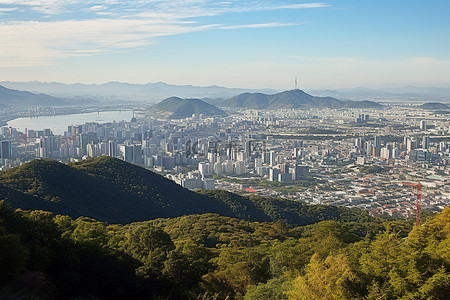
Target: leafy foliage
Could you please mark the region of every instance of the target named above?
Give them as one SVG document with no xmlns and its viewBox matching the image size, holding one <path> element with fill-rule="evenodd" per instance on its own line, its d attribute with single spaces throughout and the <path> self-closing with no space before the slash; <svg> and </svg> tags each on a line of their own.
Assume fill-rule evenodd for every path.
<svg viewBox="0 0 450 300">
<path fill-rule="evenodd" d="M 401 238 L 402 226 L 392 226 L 392 222 L 383 223 L 384 229 L 378 234 L 362 238 L 350 231 L 345 222 L 335 221 L 324 221 L 305 226 L 290 228 L 280 223 L 251 222 L 213 214 L 205 214 L 153 220 L 125 225 L 112 225 L 85 217 L 75 219 L 42 211 L 12 210 L 0 204 L 0 298 L 23 298 L 50 299 L 79 297 L 83 298 L 172 299 L 395 299 L 445 299 L 449 293 L 449 275 L 450 206 L 422 226 L 413 229 L 406 238 Z"/>
</svg>

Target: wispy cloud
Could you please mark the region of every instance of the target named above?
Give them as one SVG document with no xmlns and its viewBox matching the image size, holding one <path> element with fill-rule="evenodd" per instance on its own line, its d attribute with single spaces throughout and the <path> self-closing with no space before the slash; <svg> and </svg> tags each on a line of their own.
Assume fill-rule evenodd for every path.
<svg viewBox="0 0 450 300">
<path fill-rule="evenodd" d="M 266 28 L 279 27 L 294 26 L 298 26 L 303 24 L 297 23 L 279 23 L 275 22 L 273 23 L 268 23 L 250 24 L 236 25 L 224 26 L 220 26 L 217 28 L 222 29 L 242 29 L 249 28 L 247 29 L 258 28 Z"/>
<path fill-rule="evenodd" d="M 159 37 L 216 29 L 252 29 L 301 25 L 297 23 L 284 23 L 272 22 L 253 24 L 201 24 L 197 18 L 211 16 L 216 16 L 227 13 L 240 13 L 287 9 L 300 9 L 321 8 L 329 5 L 322 3 L 289 4 L 278 1 L 234 1 L 190 0 L 142 0 L 138 1 L 100 0 L 95 2 L 76 0 L 0 0 L 0 13 L 3 17 L 0 21 L 0 67 L 43 65 L 65 58 L 75 56 L 96 55 L 126 49 L 138 48 L 155 43 Z"/>
<path fill-rule="evenodd" d="M 141 47 L 150 44 L 153 38 L 209 29 L 217 25 L 187 26 L 182 23 L 156 23 L 152 21 L 121 19 L 95 19 L 93 20 L 75 21 L 71 20 L 54 22 L 13 22 L 0 26 L 0 65 L 16 65 L 19 61 L 21 65 L 38 65 L 47 64 L 54 60 L 72 56 L 92 55 L 110 52 L 116 50 Z"/>
<path fill-rule="evenodd" d="M 0 13 L 3 12 L 12 12 L 18 10 L 18 8 L 16 7 L 9 7 L 11 8 L 3 7 L 5 8 L 0 8 Z"/>
</svg>

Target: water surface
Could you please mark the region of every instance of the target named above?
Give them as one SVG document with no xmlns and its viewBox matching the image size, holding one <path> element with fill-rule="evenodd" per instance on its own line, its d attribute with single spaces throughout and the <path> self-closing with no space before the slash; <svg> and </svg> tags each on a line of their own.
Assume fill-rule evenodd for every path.
<svg viewBox="0 0 450 300">
<path fill-rule="evenodd" d="M 120 111 L 110 111 L 74 114 L 65 115 L 47 116 L 27 117 L 15 119 L 7 122 L 7 127 L 17 128 L 19 131 L 24 132 L 25 128 L 35 130 L 51 129 L 55 135 L 63 135 L 65 130 L 66 132 L 69 125 L 81 125 L 88 122 L 103 123 L 125 121 L 130 121 L 133 116 L 133 111 L 123 110 Z"/>
</svg>

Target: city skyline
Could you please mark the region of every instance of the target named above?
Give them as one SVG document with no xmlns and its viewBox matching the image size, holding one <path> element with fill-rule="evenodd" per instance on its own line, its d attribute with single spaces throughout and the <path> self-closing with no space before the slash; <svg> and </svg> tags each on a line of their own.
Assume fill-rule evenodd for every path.
<svg viewBox="0 0 450 300">
<path fill-rule="evenodd" d="M 34 1 L 0 0 L 0 66 L 3 70 L 0 81 L 58 81 L 68 83 L 100 83 L 115 81 L 142 83 L 163 81 L 170 84 L 215 85 L 231 87 L 290 89 L 294 86 L 294 78 L 298 77 L 298 88 L 340 88 L 362 86 L 367 87 L 413 85 L 448 86 L 450 81 L 450 56 L 446 50 L 450 45 L 446 37 L 450 24 L 446 15 L 450 6 L 446 1 L 358 1 L 325 1 L 321 2 L 277 1 L 141 1 L 137 3 L 130 1 L 100 0 L 93 4 L 80 1 Z"/>
</svg>

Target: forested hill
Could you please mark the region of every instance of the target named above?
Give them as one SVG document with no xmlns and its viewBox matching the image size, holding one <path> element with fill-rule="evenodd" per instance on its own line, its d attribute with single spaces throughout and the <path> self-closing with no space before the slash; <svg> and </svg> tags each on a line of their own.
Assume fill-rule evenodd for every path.
<svg viewBox="0 0 450 300">
<path fill-rule="evenodd" d="M 293 201 L 274 198 L 252 197 L 247 198 L 223 191 L 203 191 L 196 193 L 183 188 L 172 181 L 144 168 L 117 159 L 104 156 L 72 164 L 64 164 L 51 160 L 36 160 L 18 167 L 0 173 L 0 199 L 4 199 L 13 208 L 49 210 L 54 213 L 68 215 L 74 218 L 84 216 L 107 222 L 124 224 L 132 222 L 194 214 L 213 213 L 247 220 L 264 222 L 273 221 L 280 221 L 292 226 L 312 224 L 324 220 L 338 220 L 362 223 L 373 220 L 364 210 L 322 205 L 308 205 Z"/>
<path fill-rule="evenodd" d="M 124 225 L 112 225 L 84 217 L 76 219 L 43 211 L 13 211 L 0 202 L 0 299 L 183 299 L 250 300 L 273 299 L 287 300 L 352 299 L 425 299 L 446 300 L 450 292 L 450 208 L 427 220 L 423 225 L 412 230 L 404 220 L 373 224 L 373 232 L 362 238 L 352 233 L 344 222 L 324 221 L 312 225 L 289 228 L 280 223 L 251 222 L 212 214 L 195 215 L 154 220 Z"/>
<path fill-rule="evenodd" d="M 294 90 L 286 91 L 272 95 L 268 95 L 260 93 L 244 93 L 223 101 L 217 102 L 217 105 L 222 107 L 241 108 L 264 109 L 274 110 L 279 109 L 317 108 L 318 107 L 324 108 L 323 107 L 335 109 L 344 108 L 369 108 L 382 109 L 384 105 L 371 101 L 343 101 L 330 97 L 315 97 L 301 90 L 296 89 Z"/>
<path fill-rule="evenodd" d="M 43 209 L 73 217 L 85 216 L 113 223 L 126 223 L 164 217 L 172 217 L 187 214 L 214 212 L 229 216 L 233 215 L 231 209 L 218 200 L 195 193 L 185 189 L 166 178 L 148 170 L 125 162 L 121 160 L 104 156 L 79 163 L 66 165 L 52 160 L 35 160 L 22 166 L 5 171 L 0 174 L 0 187 L 6 192 L 1 196 L 10 205 L 15 208 L 30 209 Z"/>
<path fill-rule="evenodd" d="M 160 102 L 152 107 L 152 108 L 164 111 L 171 112 L 170 118 L 177 119 L 190 117 L 194 114 L 200 115 L 201 114 L 206 117 L 215 116 L 226 116 L 227 113 L 213 105 L 205 102 L 199 99 L 183 99 L 176 97 L 170 97 Z"/>
</svg>

